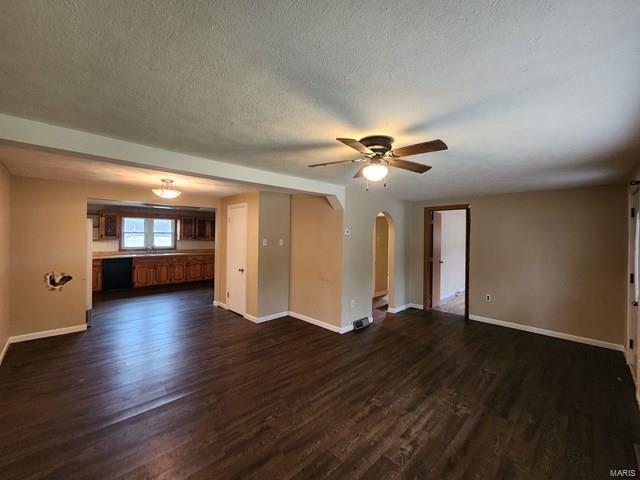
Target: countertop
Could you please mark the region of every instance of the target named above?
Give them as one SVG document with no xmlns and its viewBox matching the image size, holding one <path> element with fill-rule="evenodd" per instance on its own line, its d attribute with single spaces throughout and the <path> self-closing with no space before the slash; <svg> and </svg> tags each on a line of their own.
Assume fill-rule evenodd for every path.
<svg viewBox="0 0 640 480">
<path fill-rule="evenodd" d="M 106 259 L 122 258 L 145 257 L 156 257 L 175 256 L 198 255 L 215 255 L 215 250 L 183 250 L 181 251 L 163 252 L 155 253 L 133 252 L 128 252 L 124 251 L 118 252 L 97 252 L 93 253 L 93 259 L 99 260 Z"/>
</svg>

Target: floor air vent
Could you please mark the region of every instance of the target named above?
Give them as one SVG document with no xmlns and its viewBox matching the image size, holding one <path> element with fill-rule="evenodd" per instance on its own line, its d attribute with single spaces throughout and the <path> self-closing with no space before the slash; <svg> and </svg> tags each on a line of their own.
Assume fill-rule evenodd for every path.
<svg viewBox="0 0 640 480">
<path fill-rule="evenodd" d="M 353 322 L 353 330 L 356 331 L 361 330 L 365 328 L 371 324 L 370 320 L 369 319 L 365 317 L 365 318 L 357 320 Z"/>
</svg>

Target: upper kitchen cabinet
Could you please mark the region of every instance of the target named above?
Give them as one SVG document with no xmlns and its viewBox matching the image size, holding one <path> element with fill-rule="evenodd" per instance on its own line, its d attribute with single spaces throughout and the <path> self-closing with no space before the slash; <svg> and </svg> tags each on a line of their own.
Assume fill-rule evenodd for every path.
<svg viewBox="0 0 640 480">
<path fill-rule="evenodd" d="M 120 239 L 120 218 L 118 214 L 114 213 L 100 213 L 100 226 L 99 235 L 100 239 Z"/>
<path fill-rule="evenodd" d="M 195 238 L 199 240 L 210 240 L 210 227 L 208 219 L 202 218 L 196 218 L 196 234 Z"/>
<path fill-rule="evenodd" d="M 186 239 L 194 239 L 196 231 L 195 217 L 181 217 L 179 223 L 180 227 L 179 234 L 179 239 L 183 240 Z"/>
</svg>

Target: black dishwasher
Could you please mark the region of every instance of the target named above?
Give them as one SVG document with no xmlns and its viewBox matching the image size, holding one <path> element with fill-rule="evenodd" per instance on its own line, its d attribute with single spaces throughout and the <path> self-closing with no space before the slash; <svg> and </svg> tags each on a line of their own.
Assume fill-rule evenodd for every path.
<svg viewBox="0 0 640 480">
<path fill-rule="evenodd" d="M 115 259 L 104 259 L 102 271 L 103 276 L 102 283 L 102 291 L 109 291 L 132 289 L 132 258 L 119 258 Z"/>
</svg>

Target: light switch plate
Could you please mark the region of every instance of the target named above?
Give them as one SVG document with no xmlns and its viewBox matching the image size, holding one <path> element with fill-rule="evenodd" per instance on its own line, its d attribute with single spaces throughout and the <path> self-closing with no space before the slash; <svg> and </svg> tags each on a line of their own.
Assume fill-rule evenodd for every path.
<svg viewBox="0 0 640 480">
<path fill-rule="evenodd" d="M 267 238 L 263 238 L 262 242 L 262 246 L 265 247 L 267 246 L 268 242 Z"/>
</svg>

